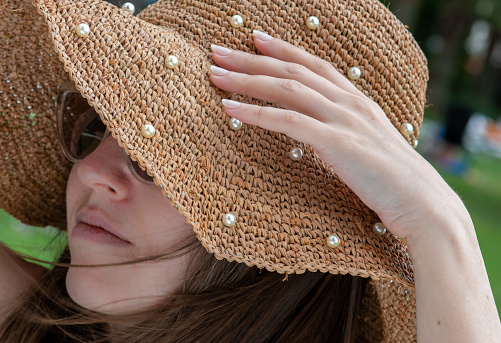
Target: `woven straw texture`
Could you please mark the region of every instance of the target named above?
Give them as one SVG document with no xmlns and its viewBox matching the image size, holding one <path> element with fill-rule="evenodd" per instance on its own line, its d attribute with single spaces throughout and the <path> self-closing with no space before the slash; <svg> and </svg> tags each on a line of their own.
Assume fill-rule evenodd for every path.
<svg viewBox="0 0 501 343">
<path fill-rule="evenodd" d="M 221 105 L 222 98 L 261 104 L 262 102 L 217 90 L 209 81 L 210 43 L 254 53 L 251 31 L 257 29 L 288 41 L 330 62 L 345 76 L 351 66 L 359 66 L 363 76 L 353 83 L 363 92 L 380 105 L 396 128 L 405 122 L 413 124 L 415 134 L 405 137 L 411 145 L 417 138 L 422 121 L 427 75 L 426 61 L 415 41 L 402 24 L 378 1 L 359 0 L 347 1 L 160 1 L 146 9 L 137 17 L 101 1 L 40 0 L 29 2 L 5 0 L 0 4 L 0 52 L 3 57 L 0 85 L 0 164 L 0 206 L 27 223 L 64 227 L 64 193 L 69 164 L 65 161 L 56 138 L 55 105 L 58 85 L 71 79 L 76 87 L 101 116 L 113 136 L 129 155 L 153 176 L 156 184 L 193 226 L 196 235 L 206 249 L 217 257 L 283 273 L 301 273 L 307 270 L 372 277 L 372 285 L 364 301 L 365 315 L 360 318 L 362 341 L 406 342 L 415 340 L 415 317 L 412 266 L 406 247 L 394 235 L 377 236 L 371 228 L 379 220 L 310 148 L 283 135 L 246 125 L 239 131 L 232 131 Z M 140 133 L 143 124 L 152 124 L 156 129 L 155 137 L 146 140 Z M 294 147 L 301 147 L 305 154 L 301 161 L 291 161 L 287 153 Z M 337 234 L 343 242 L 339 248 L 331 249 L 326 244 L 326 237 Z M 84 38 L 74 34 L 79 23 L 88 23 L 92 32 Z M 176 69 L 167 69 L 164 62 L 168 55 L 176 55 L 180 62 Z M 223 226 L 222 219 L 226 213 L 236 214 L 237 222 L 234 227 Z M 306 27 L 306 19 L 312 15 L 318 17 L 321 26 L 313 30 Z M 236 14 L 243 16 L 244 26 L 233 28 L 228 20 Z"/>
</svg>

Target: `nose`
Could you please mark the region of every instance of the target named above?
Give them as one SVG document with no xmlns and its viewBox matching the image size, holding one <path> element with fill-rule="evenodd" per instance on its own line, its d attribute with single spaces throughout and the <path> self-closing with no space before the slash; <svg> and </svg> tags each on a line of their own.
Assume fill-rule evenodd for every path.
<svg viewBox="0 0 501 343">
<path fill-rule="evenodd" d="M 72 167 L 77 169 L 77 175 L 85 185 L 91 188 L 96 192 L 112 201 L 117 201 L 125 199 L 130 196 L 133 190 L 133 178 L 129 171 L 123 155 L 122 149 L 113 137 L 107 137 L 94 151 Z"/>
</svg>

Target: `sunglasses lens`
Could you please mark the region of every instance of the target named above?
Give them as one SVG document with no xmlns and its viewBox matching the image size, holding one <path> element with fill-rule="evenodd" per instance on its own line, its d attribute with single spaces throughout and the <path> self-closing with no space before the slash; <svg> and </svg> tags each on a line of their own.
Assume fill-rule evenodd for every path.
<svg viewBox="0 0 501 343">
<path fill-rule="evenodd" d="M 136 176 L 136 177 L 139 181 L 149 183 L 154 183 L 153 178 L 149 176 L 145 170 L 141 169 L 141 168 L 137 162 L 132 160 L 127 156 L 129 164 L 130 170 L 131 168 L 131 173 Z"/>
<path fill-rule="evenodd" d="M 61 144 L 66 155 L 73 163 L 84 158 L 95 150 L 104 138 L 107 132 L 107 128 L 95 111 L 79 93 L 75 91 L 63 91 L 60 95 L 59 99 L 58 116 L 59 136 Z M 127 159 L 130 171 L 139 181 L 147 183 L 153 183 L 153 179 L 141 168 L 137 162 L 133 161 L 126 155 L 124 150 L 124 154 Z"/>
<path fill-rule="evenodd" d="M 106 131 L 106 127 L 97 117 L 93 117 L 88 124 L 84 124 L 80 126 L 75 127 L 73 140 L 72 143 L 72 150 L 79 159 L 81 159 L 88 155 L 95 150 L 102 140 L 104 135 Z"/>
<path fill-rule="evenodd" d="M 81 95 L 76 92 L 67 92 L 64 96 L 64 103 L 60 104 L 60 117 L 61 132 L 63 147 L 68 155 L 74 160 L 81 160 L 97 148 L 103 138 L 106 131 L 106 127 L 101 121 L 98 115 Z"/>
</svg>

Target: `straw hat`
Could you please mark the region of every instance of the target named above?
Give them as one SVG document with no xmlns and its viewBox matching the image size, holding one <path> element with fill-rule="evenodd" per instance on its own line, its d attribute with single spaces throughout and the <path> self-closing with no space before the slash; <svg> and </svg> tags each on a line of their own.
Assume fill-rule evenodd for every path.
<svg viewBox="0 0 501 343">
<path fill-rule="evenodd" d="M 164 194 L 192 226 L 202 245 L 217 257 L 283 273 L 301 273 L 307 270 L 346 274 L 371 278 L 359 320 L 361 341 L 407 342 L 415 340 L 415 306 L 412 266 L 407 249 L 397 237 L 372 227 L 380 221 L 309 147 L 280 134 L 247 125 L 233 131 L 220 103 L 223 97 L 262 105 L 261 101 L 219 91 L 209 80 L 210 43 L 255 53 L 251 32 L 254 28 L 294 44 L 330 62 L 365 94 L 381 106 L 394 126 L 402 132 L 409 144 L 416 144 L 421 124 L 428 76 L 425 57 L 407 29 L 377 0 L 246 1 L 192 0 L 160 0 L 135 17 L 127 11 L 98 0 L 39 0 L 33 1 L 3 0 L 0 5 L 0 75 L 0 206 L 27 224 L 65 226 L 65 186 L 70 166 L 63 155 L 57 139 L 54 102 L 58 95 L 58 84 L 71 81 L 101 117 L 121 147 L 149 173 Z M 153 137 L 145 137 L 141 131 L 146 124 L 154 127 Z M 289 154 L 295 147 L 303 151 L 302 159 Z"/>
</svg>

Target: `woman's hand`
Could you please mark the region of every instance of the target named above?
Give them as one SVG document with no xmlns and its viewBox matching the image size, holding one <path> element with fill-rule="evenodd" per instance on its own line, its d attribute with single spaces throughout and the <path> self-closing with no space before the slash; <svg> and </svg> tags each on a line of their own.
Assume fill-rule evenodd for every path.
<svg viewBox="0 0 501 343">
<path fill-rule="evenodd" d="M 314 148 L 323 161 L 332 166 L 337 175 L 377 214 L 392 233 L 406 240 L 413 259 L 416 286 L 418 341 L 423 342 L 501 342 L 501 326 L 471 219 L 460 199 L 440 176 L 403 138 L 376 104 L 366 97 L 344 76 L 328 63 L 279 39 L 274 39 L 260 32 L 254 32 L 256 46 L 263 55 L 255 55 L 213 46 L 213 59 L 220 67 L 212 67 L 211 81 L 221 89 L 278 104 L 281 108 L 264 107 L 224 100 L 225 110 L 229 115 L 246 123 L 285 134 Z"/>
<path fill-rule="evenodd" d="M 429 226 L 428 218 L 443 214 L 444 203 L 451 209 L 450 215 L 463 216 L 467 222 L 469 217 L 460 200 L 439 175 L 405 140 L 389 121 L 380 107 L 364 95 L 343 75 L 338 72 L 331 64 L 279 39 L 275 39 L 258 32 L 255 36 L 255 43 L 263 56 L 213 47 L 213 59 L 222 69 L 213 66 L 211 79 L 216 86 L 228 91 L 245 95 L 278 104 L 281 109 L 225 101 L 225 110 L 229 115 L 246 123 L 282 133 L 312 146 L 324 162 L 332 166 L 337 175 L 377 214 L 392 233 L 411 242 L 413 232 Z"/>
</svg>

